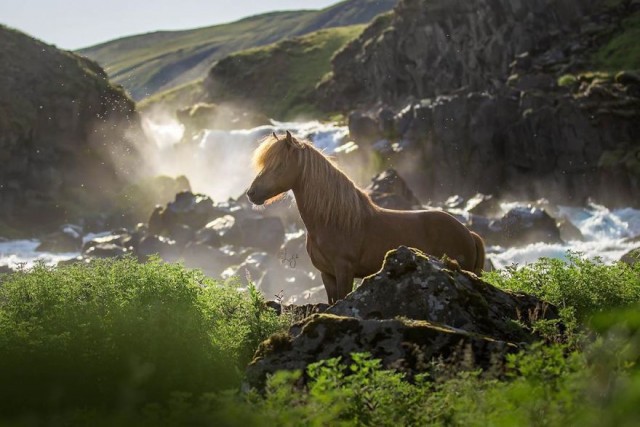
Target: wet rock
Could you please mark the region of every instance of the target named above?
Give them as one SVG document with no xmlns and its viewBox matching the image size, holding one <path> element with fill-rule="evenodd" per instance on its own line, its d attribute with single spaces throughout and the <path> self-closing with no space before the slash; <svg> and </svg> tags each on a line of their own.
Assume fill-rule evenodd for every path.
<svg viewBox="0 0 640 427">
<path fill-rule="evenodd" d="M 226 215 L 213 221 L 206 225 L 205 229 L 213 230 L 218 234 L 221 243 L 241 247 L 249 247 L 259 249 L 272 254 L 276 254 L 283 244 L 285 239 L 285 233 L 284 226 L 281 219 L 276 217 L 265 217 L 244 215 L 236 218 L 230 215 Z"/>
<path fill-rule="evenodd" d="M 373 201 L 380 206 L 385 208 L 406 210 L 420 208 L 421 204 L 407 184 L 394 169 L 388 169 L 373 178 L 371 183 L 365 190 L 370 196 Z"/>
<path fill-rule="evenodd" d="M 562 217 L 557 220 L 557 226 L 559 230 L 561 240 L 565 242 L 576 241 L 584 241 L 585 239 L 582 233 L 579 228 L 574 225 L 567 217 Z"/>
<path fill-rule="evenodd" d="M 81 228 L 73 225 L 64 225 L 59 230 L 44 237 L 35 251 L 44 252 L 60 253 L 71 252 L 79 252 L 82 246 L 82 239 Z"/>
<path fill-rule="evenodd" d="M 200 229 L 215 218 L 224 215 L 224 212 L 215 207 L 213 200 L 204 195 L 187 192 L 182 192 L 177 194 L 175 200 L 167 205 L 162 214 L 162 220 L 158 221 L 165 229 L 170 229 L 176 224 L 186 225 L 195 230 Z"/>
<path fill-rule="evenodd" d="M 640 247 L 638 248 L 633 249 L 625 254 L 621 257 L 620 261 L 632 266 L 640 262 Z"/>
<path fill-rule="evenodd" d="M 88 248 L 86 251 L 83 251 L 83 256 L 87 257 L 98 258 L 109 258 L 120 257 L 125 255 L 129 253 L 129 250 L 125 247 L 118 245 L 114 243 L 97 243 Z"/>
<path fill-rule="evenodd" d="M 539 242 L 552 243 L 562 243 L 559 230 L 554 219 L 543 210 L 532 206 L 515 207 L 505 214 L 502 218 L 492 221 L 489 226 L 490 231 L 482 236 L 493 242 L 505 246 L 516 246 Z"/>
<path fill-rule="evenodd" d="M 128 249 L 132 248 L 132 235 L 127 232 L 129 231 L 123 230 L 123 231 L 101 237 L 97 237 L 87 242 L 83 245 L 82 249 L 83 255 L 90 251 L 95 247 L 106 245 L 111 245 L 120 247 L 124 249 Z"/>
<path fill-rule="evenodd" d="M 350 137 L 352 139 L 358 144 L 371 144 L 377 141 L 383 137 L 378 123 L 375 119 L 364 113 L 355 111 L 351 113 L 348 118 L 348 125 Z"/>
<path fill-rule="evenodd" d="M 14 272 L 14 270 L 8 266 L 6 265 L 1 265 L 0 268 L 0 275 L 5 274 L 10 274 Z"/>
<path fill-rule="evenodd" d="M 159 255 L 164 260 L 168 262 L 174 262 L 178 260 L 181 254 L 181 248 L 177 245 L 175 241 L 163 236 L 149 235 L 141 239 L 136 252 L 138 258 L 142 261 L 146 261 L 150 256 Z"/>
<path fill-rule="evenodd" d="M 172 224 L 167 231 L 168 237 L 175 241 L 178 246 L 184 246 L 195 238 L 196 233 L 192 228 L 185 224 Z"/>
<path fill-rule="evenodd" d="M 182 254 L 182 258 L 186 267 L 201 269 L 205 275 L 215 278 L 219 278 L 221 274 L 233 261 L 229 255 L 219 249 L 203 243 L 188 243 Z"/>
<path fill-rule="evenodd" d="M 478 193 L 468 200 L 464 209 L 468 212 L 472 214 L 488 217 L 499 215 L 502 211 L 500 204 L 497 198 L 492 195 Z"/>
</svg>

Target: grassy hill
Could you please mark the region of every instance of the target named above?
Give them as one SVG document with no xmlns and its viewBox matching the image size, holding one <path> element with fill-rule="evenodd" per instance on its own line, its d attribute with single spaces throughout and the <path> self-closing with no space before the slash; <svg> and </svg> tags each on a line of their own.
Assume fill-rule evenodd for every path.
<svg viewBox="0 0 640 427">
<path fill-rule="evenodd" d="M 214 62 L 234 52 L 254 47 L 267 45 L 289 37 L 304 35 L 322 29 L 367 23 L 377 15 L 390 10 L 398 0 L 347 0 L 322 10 L 308 10 L 276 12 L 250 17 L 233 23 L 183 31 L 163 31 L 126 37 L 83 49 L 78 52 L 98 62 L 106 71 L 112 81 L 122 85 L 134 99 L 141 100 L 155 93 L 173 88 L 203 78 Z"/>
<path fill-rule="evenodd" d="M 217 103 L 228 103 L 251 110 L 256 110 L 276 119 L 292 119 L 297 116 L 317 113 L 310 101 L 312 93 L 316 86 L 330 70 L 332 56 L 345 45 L 360 34 L 365 27 L 363 24 L 353 26 L 325 29 L 307 35 L 286 40 L 267 46 L 241 51 L 224 58 L 213 67 L 204 83 L 204 88 L 209 101 Z"/>
</svg>

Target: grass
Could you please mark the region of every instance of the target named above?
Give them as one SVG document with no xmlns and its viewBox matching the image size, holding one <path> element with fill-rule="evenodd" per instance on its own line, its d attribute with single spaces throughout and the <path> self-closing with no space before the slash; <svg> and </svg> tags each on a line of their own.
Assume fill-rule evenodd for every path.
<svg viewBox="0 0 640 427">
<path fill-rule="evenodd" d="M 622 21 L 622 28 L 603 46 L 594 53 L 592 57 L 592 61 L 596 67 L 602 70 L 612 71 L 623 70 L 633 70 L 640 69 L 640 45 L 637 43 L 640 38 L 640 13 L 635 13 Z"/>
<path fill-rule="evenodd" d="M 367 23 L 377 14 L 390 10 L 395 5 L 395 0 L 348 0 L 321 10 L 305 10 L 267 13 L 240 20 L 232 23 L 182 31 L 161 31 L 122 38 L 79 50 L 79 53 L 95 60 L 105 68 L 111 80 L 124 86 L 134 99 L 141 100 L 149 96 L 204 77 L 214 62 L 240 50 L 262 46 L 292 37 L 307 34 L 319 29 Z"/>
<path fill-rule="evenodd" d="M 312 116 L 318 114 L 310 100 L 312 93 L 316 86 L 331 69 L 331 59 L 335 53 L 361 33 L 365 26 L 357 25 L 353 26 L 321 30 L 308 35 L 259 48 L 242 51 L 232 55 L 219 62 L 211 71 L 207 82 L 210 98 L 217 103 L 229 102 L 238 105 L 258 106 L 261 112 L 273 118 L 282 120 L 293 119 L 300 116 Z"/>
<path fill-rule="evenodd" d="M 284 329 L 289 323 L 266 308 L 257 290 L 239 291 L 231 284 L 214 283 L 196 272 L 155 260 L 143 265 L 130 259 L 97 261 L 93 264 L 52 269 L 41 267 L 0 278 L 0 392 L 0 422 L 4 425 L 128 425 L 317 426 L 474 425 L 563 426 L 567 425 L 602 426 L 637 425 L 639 419 L 640 393 L 640 265 L 605 264 L 571 255 L 568 262 L 544 259 L 532 265 L 489 274 L 486 279 L 502 288 L 532 293 L 562 306 L 563 320 L 576 326 L 568 329 L 569 339 L 533 345 L 510 357 L 495 376 L 473 370 L 453 371 L 432 360 L 432 373 L 407 382 L 401 373 L 384 370 L 366 354 L 357 354 L 347 367 L 335 358 L 309 366 L 306 386 L 300 387 L 301 372 L 280 372 L 270 378 L 265 393 L 239 392 L 243 369 L 259 342 L 270 334 Z"/>
</svg>

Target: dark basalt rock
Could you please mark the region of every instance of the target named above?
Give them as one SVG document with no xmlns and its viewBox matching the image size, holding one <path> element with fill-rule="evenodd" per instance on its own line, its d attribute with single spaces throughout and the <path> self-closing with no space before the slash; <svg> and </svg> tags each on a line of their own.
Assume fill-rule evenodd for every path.
<svg viewBox="0 0 640 427">
<path fill-rule="evenodd" d="M 542 209 L 535 207 L 527 206 L 513 208 L 500 219 L 492 221 L 489 225 L 489 233 L 487 233 L 487 238 L 496 243 L 506 246 L 516 246 L 539 242 L 554 243 L 561 243 L 560 232 L 555 220 Z"/>
<path fill-rule="evenodd" d="M 639 262 L 640 262 L 640 247 L 633 249 L 625 254 L 621 257 L 620 261 L 632 266 Z"/>
<path fill-rule="evenodd" d="M 118 245 L 114 243 L 98 243 L 93 245 L 83 252 L 84 257 L 105 258 L 120 257 L 130 253 L 128 249 L 122 246 Z"/>
<path fill-rule="evenodd" d="M 330 358 L 341 357 L 341 362 L 348 365 L 354 352 L 365 352 L 382 361 L 384 368 L 402 371 L 410 376 L 422 372 L 429 372 L 431 360 L 438 359 L 450 366 L 489 369 L 501 365 L 506 354 L 518 350 L 517 343 L 533 341 L 537 338 L 530 328 L 534 320 L 558 320 L 557 308 L 529 295 L 502 291 L 484 282 L 473 274 L 460 270 L 455 262 L 438 260 L 413 249 L 402 247 L 388 253 L 381 271 L 364 279 L 360 287 L 321 314 L 314 314 L 291 327 L 288 334 L 277 334 L 261 344 L 252 362 L 247 369 L 247 380 L 250 386 L 262 389 L 266 376 L 280 370 L 304 369 L 311 363 Z M 301 315 L 325 310 L 319 306 L 300 307 Z M 271 303 L 274 309 L 283 310 L 277 303 Z"/>
<path fill-rule="evenodd" d="M 154 223 L 158 221 L 164 230 L 171 230 L 177 224 L 186 225 L 194 230 L 198 230 L 217 217 L 224 215 L 224 212 L 216 207 L 212 199 L 204 195 L 187 192 L 182 192 L 177 194 L 175 200 L 167 205 L 163 212 L 161 213 L 162 219 L 161 221 L 154 219 Z"/>
<path fill-rule="evenodd" d="M 71 252 L 75 252 L 80 251 L 82 244 L 82 239 L 81 230 L 79 227 L 72 225 L 63 225 L 59 230 L 44 237 L 35 251 L 44 252 L 60 253 Z"/>
<path fill-rule="evenodd" d="M 265 251 L 271 254 L 276 254 L 283 244 L 285 239 L 285 233 L 284 226 L 281 219 L 276 217 L 264 217 L 251 215 L 237 215 L 236 217 L 229 215 L 225 215 L 207 224 L 204 230 L 214 230 L 218 235 L 222 244 L 232 245 L 239 247 L 249 247 Z M 205 231 L 198 232 L 204 235 Z"/>
<path fill-rule="evenodd" d="M 375 320 L 362 320 L 325 314 L 315 314 L 292 327 L 289 336 L 276 335 L 263 342 L 258 349 L 254 359 L 247 369 L 247 380 L 252 387 L 262 388 L 268 375 L 280 370 L 304 370 L 309 364 L 326 359 L 340 357 L 342 363 L 348 366 L 351 360 L 351 354 L 366 351 L 374 358 L 381 360 L 383 369 L 393 369 L 407 374 L 410 378 L 416 374 L 430 371 L 429 361 L 437 358 L 447 365 L 458 366 L 466 364 L 468 368 L 477 368 L 488 369 L 500 364 L 507 354 L 519 350 L 516 345 L 425 321 L 393 319 Z"/>
<path fill-rule="evenodd" d="M 175 262 L 180 258 L 181 252 L 181 248 L 172 240 L 163 236 L 151 235 L 144 237 L 141 239 L 136 252 L 138 257 L 141 261 L 146 261 L 150 256 L 159 255 L 164 260 L 168 262 Z"/>
<path fill-rule="evenodd" d="M 380 206 L 385 208 L 407 210 L 420 208 L 421 204 L 407 184 L 394 169 L 387 169 L 373 178 L 371 184 L 365 190 L 370 196 L 373 201 Z"/>
<path fill-rule="evenodd" d="M 327 313 L 364 319 L 390 319 L 400 316 L 412 319 L 433 322 L 507 341 L 531 341 L 534 337 L 527 330 L 515 325 L 516 321 L 526 325 L 537 319 L 559 319 L 556 308 L 528 295 L 503 291 L 483 281 L 473 274 L 459 269 L 456 263 L 439 260 L 412 248 L 401 247 L 388 253 L 380 272 L 364 279 L 360 287 L 328 309 Z"/>
</svg>

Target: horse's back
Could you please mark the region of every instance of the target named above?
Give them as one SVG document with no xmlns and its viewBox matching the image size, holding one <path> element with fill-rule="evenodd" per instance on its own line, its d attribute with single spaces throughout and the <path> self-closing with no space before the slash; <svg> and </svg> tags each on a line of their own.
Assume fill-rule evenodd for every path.
<svg viewBox="0 0 640 427">
<path fill-rule="evenodd" d="M 459 221 L 454 217 L 446 212 L 433 210 L 411 211 L 401 211 L 381 209 L 368 232 L 374 235 L 367 239 L 377 245 L 379 254 L 403 245 L 417 248 L 428 254 L 438 257 L 445 255 L 458 261 L 463 269 L 475 272 L 478 255 L 478 246 L 472 233 Z"/>
</svg>

